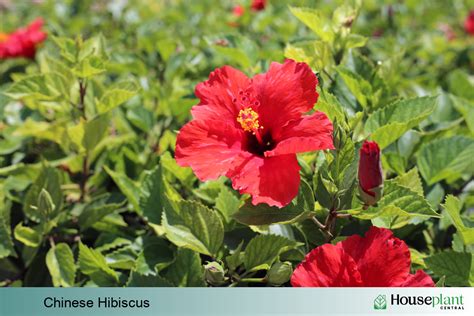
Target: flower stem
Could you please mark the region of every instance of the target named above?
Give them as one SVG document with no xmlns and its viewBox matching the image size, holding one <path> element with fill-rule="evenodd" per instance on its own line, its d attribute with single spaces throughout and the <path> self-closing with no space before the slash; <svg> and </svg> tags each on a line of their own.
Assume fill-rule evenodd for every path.
<svg viewBox="0 0 474 316">
<path fill-rule="evenodd" d="M 264 277 L 262 278 L 244 278 L 240 280 L 240 282 L 251 283 L 266 283 L 266 278 Z"/>
</svg>

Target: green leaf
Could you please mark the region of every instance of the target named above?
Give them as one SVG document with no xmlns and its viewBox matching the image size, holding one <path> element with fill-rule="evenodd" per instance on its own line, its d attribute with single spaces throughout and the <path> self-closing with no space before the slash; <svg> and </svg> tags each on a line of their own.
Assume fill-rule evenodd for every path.
<svg viewBox="0 0 474 316">
<path fill-rule="evenodd" d="M 79 47 L 80 49 L 78 53 L 78 59 L 83 60 L 90 56 L 95 56 L 100 58 L 104 60 L 108 60 L 108 55 L 106 51 L 106 42 L 104 37 L 102 34 L 98 34 L 98 35 L 91 37 L 84 41 L 79 41 Z"/>
<path fill-rule="evenodd" d="M 225 223 L 229 223 L 232 219 L 233 214 L 235 214 L 238 210 L 241 202 L 229 188 L 225 186 L 223 186 L 217 197 L 215 201 L 215 206 L 217 210 L 221 213 L 224 219 Z"/>
<path fill-rule="evenodd" d="M 440 277 L 446 276 L 446 284 L 452 286 L 474 286 L 474 265 L 473 258 L 471 253 L 460 253 L 451 251 L 439 253 L 425 259 L 426 264 L 434 273 Z"/>
<path fill-rule="evenodd" d="M 371 134 L 371 138 L 378 143 L 381 149 L 386 147 L 399 138 L 407 131 L 416 126 L 433 112 L 436 104 L 436 97 L 419 97 L 410 99 L 398 101 L 388 105 L 376 111 L 370 115 L 365 125 L 365 129 L 367 133 Z"/>
<path fill-rule="evenodd" d="M 172 282 L 174 286 L 181 287 L 200 287 L 205 286 L 204 275 L 204 270 L 201 264 L 201 260 L 198 254 L 192 250 L 182 249 L 178 249 L 177 255 L 175 261 L 168 269 L 166 275 L 166 279 Z"/>
<path fill-rule="evenodd" d="M 132 270 L 135 266 L 135 261 L 137 257 L 136 251 L 130 245 L 125 247 L 121 248 L 109 253 L 105 256 L 108 266 L 113 269 Z"/>
<path fill-rule="evenodd" d="M 84 230 L 90 227 L 108 215 L 113 213 L 123 205 L 123 203 L 116 203 L 106 204 L 102 199 L 101 202 L 93 203 L 87 205 L 79 216 L 78 220 L 79 224 L 81 230 Z"/>
<path fill-rule="evenodd" d="M 36 230 L 30 227 L 24 226 L 21 222 L 15 227 L 14 232 L 15 239 L 16 239 L 21 242 L 27 246 L 36 248 L 40 245 L 42 241 L 42 237 L 40 233 Z"/>
<path fill-rule="evenodd" d="M 368 38 L 364 36 L 356 34 L 349 34 L 346 39 L 345 45 L 345 49 L 348 49 L 361 47 L 365 46 L 368 40 Z"/>
<path fill-rule="evenodd" d="M 200 253 L 215 257 L 222 244 L 224 235 L 224 228 L 220 217 L 216 212 L 197 202 L 191 201 L 179 201 L 173 205 L 169 204 L 165 206 L 165 210 L 162 223 L 167 238 L 177 246 L 191 249 Z"/>
<path fill-rule="evenodd" d="M 0 185 L 0 259 L 7 257 L 11 255 L 16 255 L 13 243 L 11 236 L 10 219 L 11 215 L 10 214 L 10 207 L 5 203 L 2 190 L 3 189 Z"/>
<path fill-rule="evenodd" d="M 67 60 L 72 63 L 76 62 L 77 49 L 75 41 L 69 38 L 61 37 L 51 36 L 52 39 L 55 43 L 60 49 L 61 56 L 62 56 Z"/>
<path fill-rule="evenodd" d="M 345 68 L 339 67 L 338 66 L 337 71 L 339 75 L 360 104 L 364 108 L 368 108 L 371 104 L 371 100 L 373 92 L 372 87 L 369 82 L 368 82 L 363 78 L 357 74 Z"/>
<path fill-rule="evenodd" d="M 474 135 L 474 103 L 470 102 L 467 100 L 463 98 L 457 97 L 453 95 L 449 95 L 450 100 L 451 100 L 454 107 L 463 117 L 472 135 L 473 133 Z"/>
<path fill-rule="evenodd" d="M 164 170 L 165 170 L 170 174 L 181 182 L 184 186 L 191 188 L 194 181 L 196 179 L 193 172 L 191 168 L 187 167 L 182 167 L 177 164 L 175 159 L 171 156 L 169 152 L 165 152 L 160 158 L 160 162 Z"/>
<path fill-rule="evenodd" d="M 233 63 L 236 63 L 245 68 L 251 67 L 252 63 L 252 62 L 249 57 L 243 49 L 235 47 L 214 46 L 214 49 L 220 54 L 224 56 L 228 59 Z"/>
<path fill-rule="evenodd" d="M 457 69 L 450 73 L 448 79 L 449 87 L 449 91 L 457 96 L 465 98 L 469 100 L 474 100 L 474 88 L 473 90 L 474 84 L 470 80 L 468 74 L 460 69 Z"/>
<path fill-rule="evenodd" d="M 110 124 L 110 117 L 106 114 L 102 114 L 87 122 L 84 127 L 84 136 L 82 142 L 84 147 L 88 152 L 92 152 L 97 144 L 103 139 L 106 134 L 108 128 Z"/>
<path fill-rule="evenodd" d="M 442 276 L 435 285 L 435 287 L 445 287 L 445 285 L 446 277 L 444 276 Z"/>
<path fill-rule="evenodd" d="M 76 271 L 76 267 L 74 261 L 74 257 L 72 252 L 69 246 L 65 243 L 60 243 L 53 247 L 49 250 L 46 256 L 46 264 L 51 275 L 54 287 L 70 287 L 74 286 L 75 275 Z"/>
<path fill-rule="evenodd" d="M 38 200 L 42 190 L 46 190 L 49 194 L 52 202 L 55 206 L 54 213 L 57 213 L 62 208 L 63 198 L 61 188 L 61 174 L 57 169 L 50 167 L 44 167 L 39 175 L 26 194 L 23 209 L 27 217 L 38 222 L 42 216 L 38 209 Z"/>
<path fill-rule="evenodd" d="M 111 177 L 120 190 L 125 196 L 132 205 L 135 211 L 141 214 L 141 210 L 139 206 L 140 189 L 137 183 L 130 179 L 125 174 L 113 171 L 106 166 L 103 167 Z"/>
<path fill-rule="evenodd" d="M 243 262 L 244 258 L 242 250 L 243 244 L 243 240 L 234 251 L 233 253 L 225 258 L 227 265 L 231 271 L 235 271 Z"/>
<path fill-rule="evenodd" d="M 150 240 L 145 243 L 143 250 L 139 255 L 136 261 L 135 268 L 136 272 L 142 275 L 156 275 L 158 270 L 159 271 L 168 266 L 173 260 L 173 253 L 167 244 L 163 239 L 155 238 L 152 240 Z"/>
<path fill-rule="evenodd" d="M 460 212 L 462 208 L 462 202 L 457 198 L 452 195 L 448 195 L 443 206 L 448 216 L 457 230 L 461 237 L 463 241 L 464 245 L 468 246 L 469 245 L 474 244 L 474 228 L 466 227 L 461 219 Z"/>
<path fill-rule="evenodd" d="M 250 240 L 245 250 L 244 265 L 247 271 L 268 270 L 280 254 L 291 249 L 295 249 L 301 244 L 281 236 L 273 235 L 259 235 Z"/>
<path fill-rule="evenodd" d="M 98 35 L 90 38 L 83 42 L 81 39 L 76 40 L 76 50 L 77 60 L 75 60 L 75 65 L 72 69 L 73 73 L 77 76 L 81 78 L 87 78 L 95 76 L 102 73 L 106 71 L 106 63 L 108 59 L 107 54 L 105 50 L 105 40 L 102 35 Z"/>
<path fill-rule="evenodd" d="M 344 124 L 346 120 L 346 112 L 344 108 L 340 103 L 335 96 L 328 92 L 323 90 L 321 93 L 316 106 L 315 105 L 316 110 L 324 112 L 332 122 L 336 121 L 340 124 Z"/>
<path fill-rule="evenodd" d="M 295 222 L 307 218 L 314 210 L 314 195 L 309 185 L 302 179 L 298 195 L 290 204 L 282 208 L 273 207 L 263 203 L 253 206 L 249 200 L 233 215 L 234 219 L 241 223 L 248 225 L 266 225 L 278 223 L 282 224 Z"/>
<path fill-rule="evenodd" d="M 377 226 L 381 226 L 393 229 L 401 227 L 408 223 L 411 218 L 418 217 L 425 219 L 432 217 L 439 217 L 439 215 L 434 211 L 429 203 L 421 196 L 416 192 L 402 185 L 397 182 L 398 179 L 384 181 L 384 187 L 383 196 L 376 206 L 372 206 L 365 210 L 362 209 L 349 211 L 353 216 L 361 219 L 372 219 Z"/>
<path fill-rule="evenodd" d="M 107 90 L 97 103 L 97 109 L 99 113 L 104 113 L 110 111 L 131 98 L 136 95 L 138 91 L 138 87 L 136 83 L 132 81 L 128 81 L 124 82 L 121 82 Z"/>
<path fill-rule="evenodd" d="M 157 167 L 149 171 L 145 171 L 145 176 L 141 185 L 139 200 L 139 206 L 142 214 L 147 217 L 150 222 L 156 224 L 160 224 L 163 211 L 163 205 L 165 188 L 165 184 L 164 179 L 162 173 L 162 168 L 160 164 Z"/>
<path fill-rule="evenodd" d="M 158 275 L 148 276 L 142 275 L 134 271 L 131 271 L 129 279 L 127 283 L 127 287 L 173 287 L 173 284 L 169 281 L 162 277 Z"/>
<path fill-rule="evenodd" d="M 449 138 L 437 139 L 423 146 L 417 154 L 417 163 L 421 174 L 428 184 L 431 185 L 435 183 L 448 178 L 452 181 L 461 177 L 463 173 L 472 167 L 472 158 L 474 155 L 474 139 L 461 136 L 454 136 Z"/>
<path fill-rule="evenodd" d="M 397 177 L 396 180 L 397 184 L 398 184 L 407 188 L 408 188 L 417 193 L 421 196 L 424 196 L 422 183 L 418 173 L 417 167 L 413 168 L 409 171 Z"/>
<path fill-rule="evenodd" d="M 51 73 L 27 76 L 11 85 L 4 94 L 13 99 L 17 100 L 26 98 L 44 101 L 58 101 L 69 96 L 70 87 L 67 79 L 58 73 L 52 72 Z"/>
<path fill-rule="evenodd" d="M 78 262 L 81 273 L 89 276 L 94 283 L 100 286 L 112 286 L 116 285 L 118 281 L 118 277 L 115 271 L 110 268 L 107 264 L 105 257 L 99 252 L 80 243 L 79 246 L 79 255 Z"/>
<path fill-rule="evenodd" d="M 291 13 L 307 26 L 320 37 L 323 41 L 328 42 L 333 42 L 335 36 L 331 21 L 327 18 L 325 14 L 321 11 L 309 8 L 304 8 L 290 7 Z"/>
<path fill-rule="evenodd" d="M 100 74 L 106 71 L 106 66 L 105 61 L 101 58 L 97 56 L 88 56 L 75 65 L 72 69 L 72 71 L 77 77 L 82 78 L 89 78 Z"/>
</svg>

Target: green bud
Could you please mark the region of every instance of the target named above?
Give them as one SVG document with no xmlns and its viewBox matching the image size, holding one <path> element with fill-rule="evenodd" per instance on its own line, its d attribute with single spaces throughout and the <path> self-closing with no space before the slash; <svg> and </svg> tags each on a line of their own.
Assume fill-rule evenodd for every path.
<svg viewBox="0 0 474 316">
<path fill-rule="evenodd" d="M 278 262 L 274 264 L 273 264 L 267 275 L 268 283 L 271 285 L 277 285 L 275 286 L 281 285 L 289 281 L 293 272 L 292 266 L 290 262 Z"/>
<path fill-rule="evenodd" d="M 227 279 L 225 276 L 225 272 L 223 268 L 219 263 L 215 262 L 209 262 L 204 266 L 205 270 L 205 278 L 208 283 L 215 286 L 219 286 L 224 284 L 225 283 Z"/>
<path fill-rule="evenodd" d="M 38 197 L 37 207 L 38 211 L 42 214 L 44 218 L 48 218 L 51 213 L 52 215 L 53 209 L 54 211 L 55 206 L 52 200 L 51 196 L 47 190 L 43 189 L 42 189 Z"/>
</svg>

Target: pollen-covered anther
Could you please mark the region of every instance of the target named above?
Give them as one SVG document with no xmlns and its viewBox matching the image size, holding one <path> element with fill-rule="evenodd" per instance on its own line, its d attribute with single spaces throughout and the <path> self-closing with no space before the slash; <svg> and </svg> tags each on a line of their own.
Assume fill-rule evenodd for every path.
<svg viewBox="0 0 474 316">
<path fill-rule="evenodd" d="M 251 107 L 240 110 L 238 115 L 237 118 L 237 122 L 240 123 L 240 124 L 244 131 L 251 132 L 255 134 L 258 129 L 264 129 L 262 128 L 264 127 L 259 125 L 259 119 L 258 121 L 259 116 L 258 113 L 253 110 Z"/>
</svg>

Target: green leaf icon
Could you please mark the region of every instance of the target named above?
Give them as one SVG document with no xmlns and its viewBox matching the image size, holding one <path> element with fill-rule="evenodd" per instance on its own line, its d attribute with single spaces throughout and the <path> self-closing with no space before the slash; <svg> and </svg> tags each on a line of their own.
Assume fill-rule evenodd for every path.
<svg viewBox="0 0 474 316">
<path fill-rule="evenodd" d="M 386 297 L 386 296 L 381 294 L 377 296 L 374 301 L 374 309 L 377 310 L 384 310 L 387 308 Z"/>
</svg>

